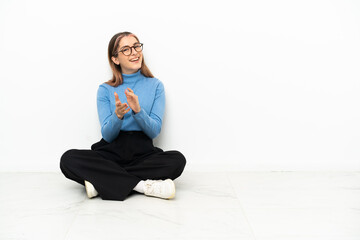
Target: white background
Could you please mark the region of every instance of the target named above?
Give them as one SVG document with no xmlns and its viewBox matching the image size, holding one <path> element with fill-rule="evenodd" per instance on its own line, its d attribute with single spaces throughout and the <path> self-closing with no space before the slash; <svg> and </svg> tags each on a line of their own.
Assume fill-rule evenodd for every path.
<svg viewBox="0 0 360 240">
<path fill-rule="evenodd" d="M 162 133 L 154 142 L 165 150 L 178 149 L 187 157 L 187 170 L 253 170 L 257 171 L 326 170 L 360 170 L 360 93 L 360 1 L 118 1 L 78 1 L 0 0 L 0 108 L 1 114 L 0 137 L 0 171 L 58 171 L 61 154 L 70 148 L 87 149 L 101 138 L 96 106 L 96 93 L 99 85 L 111 78 L 107 57 L 107 45 L 113 35 L 122 31 L 133 31 L 144 44 L 144 55 L 151 72 L 165 84 L 167 103 Z"/>
</svg>

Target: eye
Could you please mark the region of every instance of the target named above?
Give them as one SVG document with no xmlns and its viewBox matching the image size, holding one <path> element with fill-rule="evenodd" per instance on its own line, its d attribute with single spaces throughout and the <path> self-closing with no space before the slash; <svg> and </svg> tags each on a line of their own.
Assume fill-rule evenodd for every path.
<svg viewBox="0 0 360 240">
<path fill-rule="evenodd" d="M 122 52 L 125 53 L 125 54 L 130 52 L 130 48 L 127 47 L 123 49 Z"/>
</svg>

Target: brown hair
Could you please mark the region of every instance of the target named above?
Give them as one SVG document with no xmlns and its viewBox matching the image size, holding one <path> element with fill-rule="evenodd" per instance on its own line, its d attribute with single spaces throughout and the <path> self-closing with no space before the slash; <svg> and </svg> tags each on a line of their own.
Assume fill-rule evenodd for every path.
<svg viewBox="0 0 360 240">
<path fill-rule="evenodd" d="M 127 36 L 131 36 L 135 37 L 138 42 L 139 40 L 136 35 L 130 32 L 121 32 L 116 34 L 111 38 L 111 39 L 108 46 L 108 58 L 111 69 L 113 74 L 112 79 L 106 82 L 108 84 L 114 87 L 116 87 L 122 84 L 123 82 L 121 66 L 116 64 L 112 61 L 111 57 L 115 57 L 119 56 L 117 51 L 119 46 L 119 44 L 122 38 Z M 142 58 L 142 62 L 140 70 L 142 74 L 146 77 L 150 77 L 152 78 L 154 77 L 149 69 L 146 65 L 144 61 L 144 55 Z"/>
</svg>

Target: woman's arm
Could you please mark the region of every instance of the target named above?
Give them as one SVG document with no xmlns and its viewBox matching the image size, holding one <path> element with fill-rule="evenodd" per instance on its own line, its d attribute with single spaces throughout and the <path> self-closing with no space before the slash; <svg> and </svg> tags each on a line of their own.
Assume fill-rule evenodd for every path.
<svg viewBox="0 0 360 240">
<path fill-rule="evenodd" d="M 132 115 L 135 120 L 141 128 L 146 135 L 153 139 L 154 138 L 158 136 L 161 130 L 162 123 L 162 119 L 164 114 L 165 104 L 165 93 L 163 84 L 160 81 L 157 87 L 153 104 L 151 109 L 150 114 L 146 113 L 141 107 L 140 112 L 136 113 L 132 110 Z"/>
<path fill-rule="evenodd" d="M 111 142 L 117 137 L 120 131 L 123 122 L 124 121 L 119 119 L 115 112 L 111 112 L 111 105 L 110 107 L 111 102 L 109 98 L 110 95 L 105 87 L 100 85 L 97 94 L 97 106 L 98 114 L 101 126 L 101 133 L 104 140 L 110 143 Z"/>
</svg>

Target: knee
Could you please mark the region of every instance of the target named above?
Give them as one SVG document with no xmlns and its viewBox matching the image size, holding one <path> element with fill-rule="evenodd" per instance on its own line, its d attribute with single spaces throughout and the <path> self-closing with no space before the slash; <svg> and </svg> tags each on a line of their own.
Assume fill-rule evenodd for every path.
<svg viewBox="0 0 360 240">
<path fill-rule="evenodd" d="M 71 149 L 67 151 L 61 156 L 60 161 L 60 168 L 66 167 L 70 167 L 69 166 L 71 162 L 71 159 L 73 159 L 74 151 L 74 149 Z"/>
<path fill-rule="evenodd" d="M 177 151 L 171 151 L 174 157 L 173 159 L 174 159 L 175 174 L 178 176 L 176 177 L 180 176 L 184 169 L 186 164 L 186 159 L 184 155 L 181 152 Z"/>
</svg>

